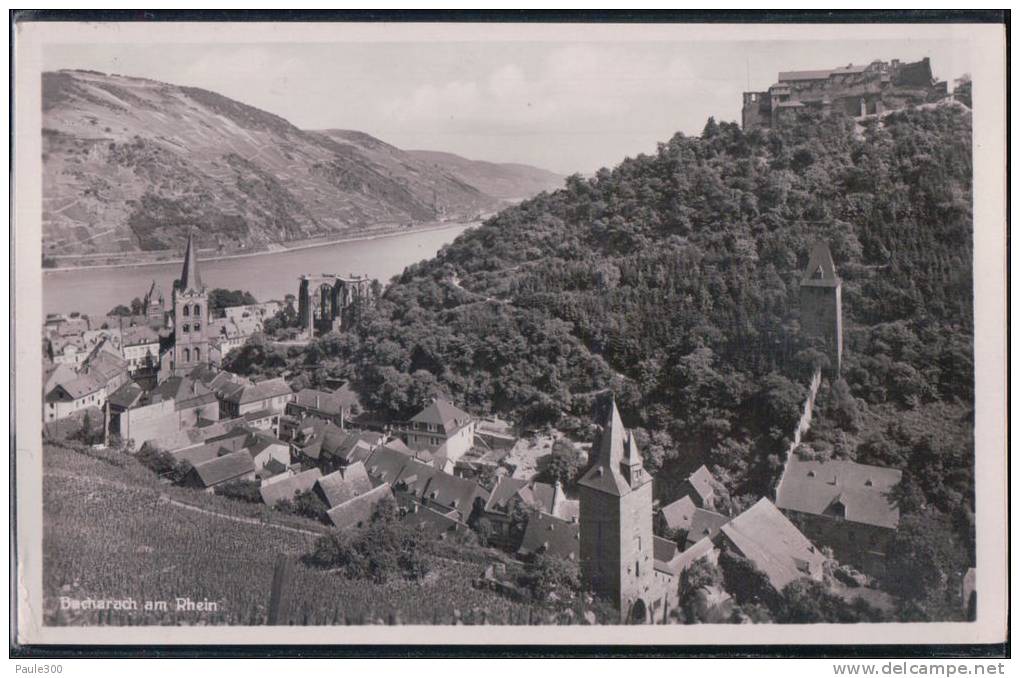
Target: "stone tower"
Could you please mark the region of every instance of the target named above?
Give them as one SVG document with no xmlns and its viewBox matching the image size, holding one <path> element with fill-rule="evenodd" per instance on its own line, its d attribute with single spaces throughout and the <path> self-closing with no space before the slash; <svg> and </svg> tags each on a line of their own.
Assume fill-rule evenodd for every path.
<svg viewBox="0 0 1020 678">
<path fill-rule="evenodd" d="M 843 349 L 841 296 L 841 281 L 836 272 L 831 252 L 825 243 L 819 241 L 812 249 L 800 285 L 801 330 L 806 336 L 820 339 L 830 359 L 831 371 L 836 376 L 840 375 Z"/>
<path fill-rule="evenodd" d="M 602 429 L 592 448 L 591 457 L 592 463 L 579 482 L 580 496 L 580 563 L 583 583 L 594 592 L 612 603 L 620 610 L 621 621 L 650 621 L 650 604 L 657 594 L 654 590 L 654 556 L 652 502 L 652 477 L 645 471 L 640 453 L 631 432 L 624 427 L 613 396 L 609 394 L 598 403 L 601 419 Z"/>
<path fill-rule="evenodd" d="M 186 374 L 195 366 L 209 361 L 208 321 L 209 313 L 207 291 L 198 274 L 197 253 L 191 233 L 189 235 L 181 276 L 175 283 L 172 291 L 174 340 L 172 374 L 178 376 Z"/>
</svg>

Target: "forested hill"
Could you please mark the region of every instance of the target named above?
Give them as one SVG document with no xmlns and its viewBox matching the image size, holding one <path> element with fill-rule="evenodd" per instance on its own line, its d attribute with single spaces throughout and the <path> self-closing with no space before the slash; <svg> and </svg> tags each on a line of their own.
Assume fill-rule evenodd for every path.
<svg viewBox="0 0 1020 678">
<path fill-rule="evenodd" d="M 805 118 L 780 131 L 744 133 L 737 125 L 709 120 L 701 137 L 674 136 L 653 155 L 629 159 L 588 179 L 572 176 L 563 190 L 542 195 L 504 211 L 442 250 L 436 258 L 408 268 L 355 334 L 330 336 L 312 348 L 308 363 L 356 375 L 368 403 L 405 416 L 434 391 L 443 389 L 471 410 L 507 412 L 534 426 L 549 424 L 585 436 L 593 390 L 613 387 L 628 425 L 638 426 L 647 462 L 665 487 L 693 464 L 708 462 L 736 496 L 768 496 L 819 353 L 806 344 L 798 332 L 798 282 L 812 241 L 828 240 L 844 283 L 846 382 L 823 387 L 838 429 L 830 433 L 837 454 L 904 468 L 917 441 L 865 440 L 862 431 L 886 418 L 919 421 L 919 436 L 946 424 L 944 404 L 965 415 L 973 402 L 971 117 L 968 110 L 951 107 L 895 113 L 862 129 L 846 117 Z M 955 469 L 954 507 L 970 494 L 970 422 L 959 423 L 961 445 L 925 482 L 934 494 Z"/>
</svg>

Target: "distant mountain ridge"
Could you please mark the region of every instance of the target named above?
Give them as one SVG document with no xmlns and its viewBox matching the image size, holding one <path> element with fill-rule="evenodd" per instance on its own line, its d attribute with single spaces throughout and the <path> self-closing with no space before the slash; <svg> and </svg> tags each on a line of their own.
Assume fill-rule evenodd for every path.
<svg viewBox="0 0 1020 678">
<path fill-rule="evenodd" d="M 563 186 L 564 177 L 553 172 L 524 164 L 512 163 L 496 163 L 485 161 L 469 160 L 455 154 L 437 151 L 417 150 L 410 150 L 406 153 L 435 167 L 443 169 L 489 195 L 507 200 L 517 201 L 522 200 L 547 190 L 553 190 Z"/>
<path fill-rule="evenodd" d="M 434 162 L 359 132 L 339 130 L 303 131 L 281 117 L 207 90 L 91 71 L 61 71 L 43 73 L 43 250 L 46 255 L 109 253 L 179 249 L 193 226 L 203 248 L 218 247 L 229 252 L 265 249 L 275 243 L 320 237 L 356 235 L 379 224 L 404 225 L 447 219 L 467 219 L 496 210 L 508 194 L 519 191 L 524 198 L 540 191 L 533 177 L 544 176 L 537 168 L 475 171 L 480 178 L 472 182 L 469 161 L 452 156 L 447 163 Z M 563 180 L 548 172 L 548 188 Z M 485 191 L 485 185 L 499 187 L 498 194 Z"/>
</svg>

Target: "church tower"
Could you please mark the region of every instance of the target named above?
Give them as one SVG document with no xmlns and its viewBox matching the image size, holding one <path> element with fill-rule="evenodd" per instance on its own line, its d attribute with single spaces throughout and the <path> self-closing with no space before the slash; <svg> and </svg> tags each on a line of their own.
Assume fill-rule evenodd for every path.
<svg viewBox="0 0 1020 678">
<path fill-rule="evenodd" d="M 631 432 L 624 427 L 612 393 L 608 394 L 597 403 L 601 416 L 601 431 L 592 447 L 591 465 L 579 481 L 580 501 L 580 560 L 582 580 L 593 592 L 613 603 L 620 611 L 622 621 L 648 622 L 651 617 L 649 604 L 658 595 L 654 588 L 654 556 L 652 502 L 652 477 L 644 470 L 642 458 Z"/>
<path fill-rule="evenodd" d="M 172 295 L 173 306 L 174 340 L 172 374 L 178 377 L 186 374 L 195 366 L 209 361 L 208 322 L 208 295 L 198 273 L 197 254 L 192 234 L 189 235 L 181 276 L 174 284 Z"/>
<path fill-rule="evenodd" d="M 841 281 L 836 272 L 831 252 L 825 243 L 819 241 L 812 249 L 800 285 L 801 330 L 806 336 L 820 339 L 827 351 L 830 360 L 831 370 L 837 377 L 840 373 L 843 349 L 841 296 Z"/>
</svg>

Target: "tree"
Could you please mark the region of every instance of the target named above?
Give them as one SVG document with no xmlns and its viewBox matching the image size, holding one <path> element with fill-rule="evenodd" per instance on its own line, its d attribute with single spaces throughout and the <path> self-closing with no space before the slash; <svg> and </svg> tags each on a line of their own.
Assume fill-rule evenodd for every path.
<svg viewBox="0 0 1020 678">
<path fill-rule="evenodd" d="M 261 504 L 262 500 L 259 482 L 251 480 L 234 480 L 214 486 L 214 494 L 243 502 L 257 504 Z"/>
<path fill-rule="evenodd" d="M 953 596 L 967 566 L 965 552 L 958 544 L 951 525 L 946 517 L 930 509 L 916 514 L 903 516 L 893 539 L 888 548 L 885 583 L 890 592 L 908 602 L 915 603 L 919 612 L 928 618 L 940 618 L 945 612 L 948 599 Z"/>
<path fill-rule="evenodd" d="M 258 303 L 257 299 L 248 291 L 240 290 L 230 290 L 222 288 L 215 288 L 208 293 L 210 314 L 214 315 L 225 307 L 248 305 L 253 305 Z"/>
<path fill-rule="evenodd" d="M 107 313 L 108 316 L 114 316 L 127 317 L 132 315 L 132 309 L 122 304 L 116 306 Z"/>
<path fill-rule="evenodd" d="M 877 622 L 885 621 L 883 613 L 863 599 L 859 598 L 852 602 L 847 601 L 834 593 L 822 582 L 807 578 L 801 578 L 790 583 L 782 590 L 782 601 L 775 619 L 778 623 L 844 623 Z"/>
<path fill-rule="evenodd" d="M 140 315 L 144 314 L 145 310 L 145 305 L 141 298 L 135 297 L 131 302 L 131 314 L 136 315 Z"/>
<path fill-rule="evenodd" d="M 546 601 L 553 593 L 561 600 L 574 598 L 580 591 L 580 569 L 576 562 L 543 554 L 537 554 L 525 567 L 525 571 L 518 583 L 528 589 L 537 601 Z"/>
</svg>

